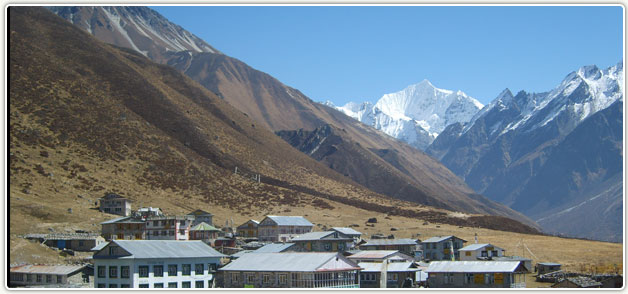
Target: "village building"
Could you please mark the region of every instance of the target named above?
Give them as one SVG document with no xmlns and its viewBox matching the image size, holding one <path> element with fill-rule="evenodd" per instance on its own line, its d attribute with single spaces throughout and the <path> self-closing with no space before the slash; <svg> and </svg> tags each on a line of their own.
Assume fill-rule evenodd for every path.
<svg viewBox="0 0 628 294">
<path fill-rule="evenodd" d="M 414 261 L 405 261 L 401 262 L 388 263 L 384 262 L 361 262 L 358 264 L 362 269 L 360 273 L 360 288 L 380 288 L 381 282 L 381 275 L 384 270 L 386 270 L 386 275 L 387 279 L 386 288 L 409 288 L 413 286 L 416 279 L 416 274 L 419 270 Z"/>
<path fill-rule="evenodd" d="M 497 261 L 520 261 L 525 268 L 527 272 L 533 272 L 532 261 L 532 259 L 518 256 L 501 256 L 499 257 L 492 257 L 492 260 Z"/>
<path fill-rule="evenodd" d="M 431 261 L 426 271 L 428 274 L 428 286 L 431 288 L 525 288 L 525 275 L 526 271 L 521 262 L 513 261 Z"/>
<path fill-rule="evenodd" d="M 130 200 L 123 197 L 114 193 L 110 193 L 99 199 L 99 210 L 102 212 L 124 216 L 131 216 L 131 204 Z"/>
<path fill-rule="evenodd" d="M 292 252 L 297 251 L 297 247 L 294 245 L 297 243 L 270 243 L 272 244 L 267 244 L 262 247 L 258 249 L 253 251 L 253 252 L 258 253 L 273 253 L 288 252 Z"/>
<path fill-rule="evenodd" d="M 190 229 L 190 240 L 201 240 L 210 245 L 213 240 L 217 239 L 222 231 L 204 222 L 202 222 L 195 226 Z"/>
<path fill-rule="evenodd" d="M 10 287 L 23 286 L 27 287 L 32 286 L 61 287 L 90 287 L 89 275 L 86 270 L 86 265 L 20 265 L 18 266 L 10 267 L 9 284 Z"/>
<path fill-rule="evenodd" d="M 137 218 L 140 218 L 144 220 L 148 218 L 149 217 L 158 216 L 162 216 L 164 215 L 160 208 L 147 207 L 143 207 L 133 212 L 133 216 Z"/>
<path fill-rule="evenodd" d="M 362 233 L 352 228 L 348 227 L 333 227 L 331 230 L 339 232 L 353 239 L 354 244 L 357 244 L 361 239 L 361 237 Z"/>
<path fill-rule="evenodd" d="M 414 255 L 418 244 L 416 240 L 410 239 L 370 239 L 372 240 L 362 241 L 366 243 L 358 245 L 360 250 L 396 250 L 407 255 L 412 256 Z"/>
<path fill-rule="evenodd" d="M 622 288 L 623 286 L 623 277 L 620 275 L 615 274 L 617 275 L 612 275 L 603 277 L 599 280 L 602 284 L 602 288 Z"/>
<path fill-rule="evenodd" d="M 408 255 L 402 253 L 397 250 L 366 250 L 360 251 L 348 256 L 349 259 L 357 263 L 370 262 L 378 262 L 380 263 L 386 260 L 390 263 L 397 262 L 403 262 L 414 261 L 412 257 Z"/>
<path fill-rule="evenodd" d="M 194 218 L 194 222 L 193 220 L 192 226 L 195 226 L 203 222 L 210 225 L 213 225 L 213 214 L 210 213 L 199 209 L 196 210 L 191 212 L 186 215 L 191 216 L 195 217 Z"/>
<path fill-rule="evenodd" d="M 452 260 L 451 250 L 453 246 L 454 256 L 455 260 L 460 260 L 460 256 L 459 249 L 463 248 L 467 241 L 457 237 L 453 236 L 439 236 L 427 239 L 421 242 L 421 246 L 423 251 L 423 258 L 427 260 Z"/>
<path fill-rule="evenodd" d="M 158 216 L 148 217 L 146 220 L 146 240 L 190 240 L 190 230 L 195 217 L 188 215 L 183 216 Z"/>
<path fill-rule="evenodd" d="M 237 237 L 238 236 L 248 238 L 257 238 L 258 236 L 258 230 L 259 222 L 255 220 L 251 219 L 236 228 Z"/>
<path fill-rule="evenodd" d="M 311 232 L 314 225 L 301 216 L 267 216 L 258 224 L 258 237 L 260 241 L 281 242 L 288 242 L 292 237 L 306 233 Z"/>
<path fill-rule="evenodd" d="M 49 234 L 45 235 L 43 242 L 47 246 L 63 250 L 67 249 L 75 251 L 79 251 L 88 252 L 94 247 L 100 244 L 106 242 L 104 238 L 97 234 L 85 233 L 59 233 L 55 234 Z"/>
<path fill-rule="evenodd" d="M 460 255 L 460 260 L 465 261 L 474 261 L 479 259 L 484 260 L 489 260 L 495 257 L 502 257 L 505 250 L 499 247 L 490 244 L 484 243 L 486 244 L 471 244 L 459 249 Z"/>
<path fill-rule="evenodd" d="M 146 239 L 146 222 L 138 218 L 135 218 L 128 216 L 124 217 L 121 217 L 106 221 L 101 223 L 101 234 L 107 241 L 114 240 L 142 240 Z"/>
<path fill-rule="evenodd" d="M 535 267 L 535 272 L 538 272 L 538 275 L 540 275 L 557 271 L 561 270 L 561 264 L 548 262 L 539 262 Z"/>
<path fill-rule="evenodd" d="M 600 288 L 604 285 L 602 283 L 588 277 L 582 276 L 577 277 L 569 277 L 565 278 L 551 286 L 553 288 Z"/>
<path fill-rule="evenodd" d="M 223 255 L 201 241 L 146 240 L 113 240 L 106 246 L 94 254 L 93 258 L 95 270 L 94 284 L 95 288 L 212 288 L 215 272 Z"/>
<path fill-rule="evenodd" d="M 223 273 L 224 288 L 359 288 L 359 273 L 360 267 L 356 264 L 338 253 L 301 252 L 297 253 L 247 253 L 218 270 Z"/>
<path fill-rule="evenodd" d="M 295 243 L 296 247 L 302 249 L 299 251 L 316 252 L 343 252 L 349 249 L 353 244 L 353 239 L 337 231 L 326 231 L 324 232 L 311 232 L 300 235 L 291 239 L 290 242 Z"/>
</svg>

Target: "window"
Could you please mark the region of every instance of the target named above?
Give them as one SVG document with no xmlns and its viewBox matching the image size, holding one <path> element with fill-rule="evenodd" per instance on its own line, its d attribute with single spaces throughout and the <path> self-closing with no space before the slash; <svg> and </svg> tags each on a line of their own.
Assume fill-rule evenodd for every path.
<svg viewBox="0 0 628 294">
<path fill-rule="evenodd" d="M 154 227 L 158 226 L 159 221 L 153 221 L 153 225 Z"/>
<path fill-rule="evenodd" d="M 487 251 L 482 251 L 481 254 L 482 257 L 487 257 L 488 255 Z"/>
<path fill-rule="evenodd" d="M 231 274 L 231 282 L 233 283 L 237 283 L 239 280 L 239 273 L 234 272 L 232 273 Z"/>
<path fill-rule="evenodd" d="M 466 251 L 465 254 L 465 256 L 471 256 L 471 251 Z"/>
<path fill-rule="evenodd" d="M 195 288 L 204 288 L 204 281 L 200 280 L 201 281 L 196 281 L 195 284 Z"/>
<path fill-rule="evenodd" d="M 124 234 L 122 233 L 118 233 L 116 236 L 117 239 L 123 240 L 124 238 Z M 110 255 L 113 255 L 112 250 L 110 250 Z"/>
<path fill-rule="evenodd" d="M 129 266 L 121 266 L 121 278 L 129 278 Z"/>
<path fill-rule="evenodd" d="M 390 281 L 397 281 L 398 279 L 398 274 L 394 273 L 396 274 L 388 274 L 388 276 L 387 280 Z"/>
<path fill-rule="evenodd" d="M 149 266 L 139 266 L 139 270 L 138 268 L 139 273 L 139 277 L 149 277 Z"/>
<path fill-rule="evenodd" d="M 452 273 L 444 273 L 444 284 L 453 284 L 454 276 L 454 274 Z"/>
<path fill-rule="evenodd" d="M 203 275 L 204 273 L 204 264 L 196 264 L 195 267 L 195 275 Z"/>
<path fill-rule="evenodd" d="M 78 242 L 80 247 L 83 247 L 84 245 L 84 241 L 83 240 L 79 240 L 79 242 Z"/>
<path fill-rule="evenodd" d="M 208 265 L 208 271 L 212 272 L 215 271 L 216 271 L 216 264 L 210 263 Z"/>
<path fill-rule="evenodd" d="M 184 235 L 185 233 L 185 229 L 180 229 L 179 232 L 180 235 Z"/>
<path fill-rule="evenodd" d="M 180 287 L 185 288 L 191 288 L 191 282 L 189 281 L 184 281 L 183 283 L 182 281 L 182 286 Z"/>
<path fill-rule="evenodd" d="M 170 236 L 174 236 L 174 230 L 170 230 L 169 233 Z M 164 234 L 165 236 L 165 233 Z"/>
<path fill-rule="evenodd" d="M 149 288 L 149 284 L 139 284 L 138 287 L 141 288 Z"/>
<path fill-rule="evenodd" d="M 43 276 L 41 274 L 37 274 L 36 278 L 36 282 L 39 283 L 43 282 L 42 281 Z"/>
<path fill-rule="evenodd" d="M 163 277 L 163 265 L 154 265 L 154 269 L 153 267 L 154 273 L 154 277 Z"/>
<path fill-rule="evenodd" d="M 168 284 L 168 288 L 177 288 L 177 282 L 169 282 Z"/>
<path fill-rule="evenodd" d="M 27 282 L 33 282 L 34 278 L 34 275 L 30 274 L 28 274 L 27 277 Z"/>
<path fill-rule="evenodd" d="M 153 235 L 155 236 L 159 236 L 159 234 L 160 236 L 159 231 L 154 231 Z"/>
<path fill-rule="evenodd" d="M 464 276 L 464 283 L 467 284 L 472 284 L 474 279 L 474 275 L 470 273 L 465 273 Z"/>
<path fill-rule="evenodd" d="M 97 288 L 106 288 L 106 285 L 102 283 L 99 283 L 97 286 Z"/>
<path fill-rule="evenodd" d="M 118 288 L 118 285 L 116 284 L 109 284 L 109 288 Z"/>
<path fill-rule="evenodd" d="M 331 248 L 331 244 L 329 243 L 325 243 L 324 246 L 325 251 L 326 250 L 330 250 Z"/>
<path fill-rule="evenodd" d="M 62 282 L 63 284 L 63 277 L 61 275 L 57 275 L 57 283 L 61 284 Z"/>
<path fill-rule="evenodd" d="M 492 273 L 488 273 L 484 275 L 485 280 L 485 284 L 494 284 L 494 274 Z"/>
<path fill-rule="evenodd" d="M 279 284 L 283 285 L 287 284 L 287 274 L 279 274 L 278 279 L 279 277 Z"/>
<path fill-rule="evenodd" d="M 164 288 L 164 284 L 162 283 L 154 283 L 153 288 Z"/>
<path fill-rule="evenodd" d="M 53 276 L 51 275 L 46 275 L 46 283 L 52 283 L 53 281 Z"/>
<path fill-rule="evenodd" d="M 270 274 L 264 274 L 263 277 L 263 283 L 266 284 L 270 284 L 271 282 L 271 278 Z"/>
<path fill-rule="evenodd" d="M 255 274 L 251 273 L 246 275 L 247 277 L 246 279 L 247 283 L 252 284 L 255 282 Z"/>
<path fill-rule="evenodd" d="M 492 252 L 491 250 L 491 256 L 498 256 L 498 251 L 497 250 L 493 250 Z"/>
<path fill-rule="evenodd" d="M 165 236 L 167 236 L 167 231 L 163 230 L 165 231 L 162 231 L 162 235 Z"/>
<path fill-rule="evenodd" d="M 118 270 L 117 266 L 109 266 L 109 278 L 117 278 L 118 276 Z"/>
<path fill-rule="evenodd" d="M 98 277 L 101 278 L 105 278 L 106 276 L 106 267 L 104 266 L 98 266 Z"/>
<path fill-rule="evenodd" d="M 121 283 L 120 288 L 130 288 L 130 284 L 122 284 Z"/>
<path fill-rule="evenodd" d="M 115 208 L 115 212 L 121 212 L 121 208 Z"/>
<path fill-rule="evenodd" d="M 183 264 L 182 267 L 182 275 L 187 276 L 189 276 L 191 273 L 191 265 L 189 264 Z"/>
<path fill-rule="evenodd" d="M 343 243 L 339 243 L 338 246 L 339 251 L 343 251 L 344 249 L 344 244 Z"/>
<path fill-rule="evenodd" d="M 176 276 L 178 275 L 178 271 L 177 266 L 176 264 L 172 265 L 168 265 L 168 276 Z"/>
</svg>

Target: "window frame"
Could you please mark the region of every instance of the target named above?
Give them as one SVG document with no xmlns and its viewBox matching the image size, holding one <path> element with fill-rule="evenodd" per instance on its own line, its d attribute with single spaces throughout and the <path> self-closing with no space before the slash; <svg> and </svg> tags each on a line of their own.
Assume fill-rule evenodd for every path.
<svg viewBox="0 0 628 294">
<path fill-rule="evenodd" d="M 155 283 L 153 284 L 153 288 L 164 288 L 164 283 L 162 282 L 160 283 Z"/>
<path fill-rule="evenodd" d="M 195 264 L 195 275 L 204 275 L 205 268 L 203 263 L 199 263 L 201 264 Z M 199 272 L 199 265 L 200 267 L 200 274 Z"/>
<path fill-rule="evenodd" d="M 111 264 L 108 268 L 108 274 L 109 274 L 108 278 L 113 279 L 111 278 L 115 279 L 118 278 L 118 266 L 111 266 Z"/>
<path fill-rule="evenodd" d="M 163 277 L 164 275 L 163 265 L 154 265 L 153 268 L 153 276 L 156 277 Z M 159 275 L 157 269 L 159 268 L 160 270 Z"/>
<path fill-rule="evenodd" d="M 97 277 L 100 278 L 106 278 L 107 273 L 107 269 L 106 266 L 102 265 L 99 265 L 97 269 Z"/>
<path fill-rule="evenodd" d="M 178 275 L 178 265 L 176 264 L 169 264 L 168 267 L 168 277 L 174 276 L 173 277 L 179 276 Z M 171 272 L 172 272 L 171 269 L 174 269 L 174 273 L 176 274 L 172 275 Z"/>
<path fill-rule="evenodd" d="M 146 278 L 149 277 L 149 266 L 147 265 L 139 265 L 138 268 L 138 277 L 142 278 Z M 143 273 L 145 270 L 145 276 Z"/>
<path fill-rule="evenodd" d="M 278 274 L 278 280 L 280 285 L 286 285 L 288 281 L 287 282 L 288 278 L 288 275 L 284 273 L 285 274 Z"/>
<path fill-rule="evenodd" d="M 190 276 L 191 274 L 191 264 L 182 264 L 182 276 Z"/>
<path fill-rule="evenodd" d="M 178 282 L 168 282 L 168 288 L 178 288 Z M 170 287 L 173 285 L 174 283 L 174 287 Z"/>
<path fill-rule="evenodd" d="M 203 280 L 196 280 L 195 283 L 195 288 L 205 288 L 205 281 Z M 197 287 L 199 286 L 199 282 L 201 286 L 202 285 L 201 287 Z"/>
<path fill-rule="evenodd" d="M 182 290 L 184 288 L 191 288 L 191 281 L 183 281 L 181 282 L 181 286 Z"/>
<path fill-rule="evenodd" d="M 130 278 L 130 266 L 121 266 L 120 269 L 120 278 Z"/>
</svg>

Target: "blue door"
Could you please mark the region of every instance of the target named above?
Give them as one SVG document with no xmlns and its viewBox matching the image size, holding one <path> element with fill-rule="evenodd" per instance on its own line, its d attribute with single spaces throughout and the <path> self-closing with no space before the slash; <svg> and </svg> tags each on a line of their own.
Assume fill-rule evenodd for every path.
<svg viewBox="0 0 628 294">
<path fill-rule="evenodd" d="M 58 246 L 56 246 L 60 249 L 65 249 L 66 245 L 65 243 L 67 242 L 64 240 L 58 240 L 57 243 Z"/>
</svg>

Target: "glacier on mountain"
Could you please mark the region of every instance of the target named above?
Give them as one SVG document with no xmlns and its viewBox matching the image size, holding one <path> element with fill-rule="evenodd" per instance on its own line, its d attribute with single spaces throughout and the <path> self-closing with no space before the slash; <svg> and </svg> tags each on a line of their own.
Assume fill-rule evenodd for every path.
<svg viewBox="0 0 628 294">
<path fill-rule="evenodd" d="M 461 91 L 454 91 L 436 88 L 427 80 L 411 85 L 398 92 L 383 95 L 374 105 L 369 102 L 360 103 L 350 102 L 342 106 L 338 107 L 329 102 L 324 103 L 339 110 L 361 122 L 380 130 L 391 136 L 406 142 L 419 149 L 423 150 L 450 124 L 459 122 L 464 123 L 468 122 L 483 106 L 480 102 Z"/>
</svg>

